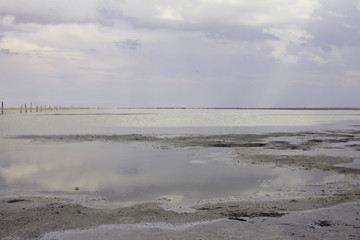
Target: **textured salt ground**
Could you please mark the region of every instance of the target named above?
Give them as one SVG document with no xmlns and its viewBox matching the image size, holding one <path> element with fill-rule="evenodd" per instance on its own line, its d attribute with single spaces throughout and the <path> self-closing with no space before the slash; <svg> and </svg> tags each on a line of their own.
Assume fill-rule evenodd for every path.
<svg viewBox="0 0 360 240">
<path fill-rule="evenodd" d="M 164 223 L 120 224 L 122 225 L 106 225 L 84 230 L 74 230 L 49 233 L 40 238 L 44 240 L 49 239 L 109 239 L 359 239 L 360 233 L 360 202 L 347 203 L 334 207 L 314 210 L 293 212 L 285 216 L 278 218 L 259 217 L 255 218 L 242 218 L 238 221 L 222 219 L 210 221 L 198 222 L 176 225 Z"/>
<path fill-rule="evenodd" d="M 156 239 L 162 236 L 166 239 L 173 236 L 174 230 L 183 230 L 174 232 L 179 235 L 177 239 L 198 239 L 192 236 L 198 236 L 215 239 L 220 236 L 227 233 L 230 240 L 232 236 L 255 236 L 259 239 L 266 239 L 266 232 L 273 231 L 279 236 L 290 236 L 295 232 L 283 233 L 292 229 L 300 236 L 307 231 L 311 231 L 315 234 L 323 234 L 316 228 L 332 226 L 324 231 L 330 237 L 334 234 L 339 237 L 359 232 L 359 212 L 360 208 L 359 197 L 359 188 L 349 187 L 342 192 L 314 194 L 305 198 L 267 201 L 247 202 L 224 202 L 199 205 L 194 207 L 195 212 L 177 212 L 164 210 L 158 203 L 146 203 L 119 208 L 92 208 L 77 204 L 67 199 L 37 197 L 33 198 L 21 198 L 1 199 L 0 204 L 0 239 L 38 239 L 46 233 L 63 230 L 95 228 L 92 235 L 105 239 L 118 239 L 111 236 L 110 232 L 123 236 L 137 236 L 132 239 L 152 239 L 147 237 L 149 230 Z M 117 232 L 112 230 L 108 233 L 95 227 L 112 224 L 122 224 L 130 232 L 126 235 L 126 231 Z M 66 238 L 66 234 L 62 237 L 62 233 L 56 233 L 61 235 L 43 239 L 73 239 L 73 237 Z M 357 201 L 351 204 L 344 204 L 329 209 L 313 210 L 341 204 L 342 202 Z M 210 222 L 199 225 L 193 222 L 203 222 L 217 220 L 216 222 Z M 303 210 L 312 210 L 307 212 L 297 212 Z M 192 226 L 196 227 L 193 234 Z M 159 232 L 159 228 L 161 235 L 156 237 Z M 338 229 L 333 233 L 333 228 Z M 172 225 L 178 226 L 173 229 Z M 223 221 L 224 218 L 229 220 Z"/>
</svg>

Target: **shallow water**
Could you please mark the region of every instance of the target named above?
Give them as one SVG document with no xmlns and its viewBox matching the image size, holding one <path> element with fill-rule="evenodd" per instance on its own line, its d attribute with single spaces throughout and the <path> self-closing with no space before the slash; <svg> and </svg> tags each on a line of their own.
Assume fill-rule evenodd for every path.
<svg viewBox="0 0 360 240">
<path fill-rule="evenodd" d="M 293 171 L 283 168 L 273 168 L 269 166 L 237 165 L 232 164 L 226 151 L 212 148 L 202 149 L 163 149 L 154 147 L 149 144 L 129 144 L 109 142 L 46 143 L 36 142 L 25 140 L 2 140 L 1 149 L 2 153 L 0 168 L 0 189 L 17 188 L 21 190 L 38 192 L 57 191 L 65 193 L 75 193 L 75 187 L 79 187 L 79 193 L 96 194 L 105 198 L 109 201 L 153 201 L 160 200 L 191 204 L 204 200 L 231 196 L 242 197 L 265 191 L 271 187 L 272 191 L 276 188 L 294 188 L 321 181 L 322 177 L 330 175 L 319 171 Z"/>
<path fill-rule="evenodd" d="M 0 194 L 17 188 L 21 192 L 38 192 L 88 193 L 98 195 L 110 201 L 149 201 L 160 200 L 192 204 L 207 199 L 273 194 L 278 189 L 306 189 L 306 185 L 317 183 L 330 174 L 319 171 L 292 170 L 285 168 L 274 168 L 268 166 L 233 164 L 229 153 L 225 149 L 203 148 L 162 149 L 149 143 L 133 143 L 97 141 L 91 142 L 44 142 L 21 139 L 8 139 L 9 135 L 44 134 L 114 134 L 135 133 L 161 135 L 231 133 L 313 130 L 352 128 L 360 119 L 360 111 L 350 110 L 323 111 L 297 110 L 234 110 L 188 109 L 161 110 L 157 109 L 117 109 L 113 110 L 75 110 L 20 114 L 16 112 L 8 112 L 0 117 Z M 79 187 L 80 191 L 75 191 L 75 187 Z"/>
<path fill-rule="evenodd" d="M 9 111 L 0 116 L 0 135 L 27 134 L 54 134 L 58 133 L 67 134 L 81 133 L 114 134 L 126 134 L 130 133 L 153 134 L 187 134 L 202 133 L 207 134 L 257 132 L 296 131 L 314 129 L 331 129 L 348 128 L 360 122 L 360 110 L 263 110 L 251 109 L 247 110 L 239 109 L 101 109 L 97 110 L 64 110 L 54 111 L 25 113 L 21 114 L 15 111 Z"/>
</svg>

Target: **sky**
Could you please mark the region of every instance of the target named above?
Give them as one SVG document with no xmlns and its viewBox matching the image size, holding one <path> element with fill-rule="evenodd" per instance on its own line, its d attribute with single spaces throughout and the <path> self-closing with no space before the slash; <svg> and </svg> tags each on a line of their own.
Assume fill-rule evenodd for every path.
<svg viewBox="0 0 360 240">
<path fill-rule="evenodd" d="M 18 106 L 24 102 L 47 105 L 102 107 L 351 107 L 360 107 L 360 0 L 164 0 L 0 0 L 0 99 L 7 106 Z"/>
</svg>

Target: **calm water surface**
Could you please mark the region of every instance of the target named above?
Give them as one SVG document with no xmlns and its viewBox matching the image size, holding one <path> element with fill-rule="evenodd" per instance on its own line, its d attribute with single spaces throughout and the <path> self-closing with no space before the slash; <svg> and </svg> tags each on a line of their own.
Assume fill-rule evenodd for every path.
<svg viewBox="0 0 360 240">
<path fill-rule="evenodd" d="M 257 192 L 266 190 L 266 185 L 270 183 L 272 187 L 292 188 L 309 183 L 320 181 L 322 177 L 330 175 L 319 171 L 293 171 L 283 168 L 273 168 L 269 166 L 237 165 L 232 164 L 227 152 L 216 149 L 163 149 L 154 147 L 148 144 L 130 144 L 97 142 L 75 143 L 43 143 L 24 140 L 1 140 L 1 152 L 0 177 L 0 189 L 5 190 L 15 188 L 29 192 L 59 191 L 66 193 L 74 193 L 74 187 L 80 187 L 82 193 L 98 194 L 111 201 L 151 201 L 166 198 L 173 198 L 184 203 L 194 203 L 198 200 L 202 200 L 232 196 L 248 196 Z"/>
<path fill-rule="evenodd" d="M 296 131 L 304 129 L 335 128 L 346 128 L 353 124 L 358 124 L 360 120 L 360 110 L 244 110 L 199 109 L 108 109 L 104 110 L 64 110 L 22 114 L 13 111 L 0 117 L 0 134 L 5 135 L 14 134 L 51 133 L 103 133 L 107 134 L 122 133 L 162 133 L 166 134 L 177 133 L 228 133 L 282 131 Z"/>
</svg>

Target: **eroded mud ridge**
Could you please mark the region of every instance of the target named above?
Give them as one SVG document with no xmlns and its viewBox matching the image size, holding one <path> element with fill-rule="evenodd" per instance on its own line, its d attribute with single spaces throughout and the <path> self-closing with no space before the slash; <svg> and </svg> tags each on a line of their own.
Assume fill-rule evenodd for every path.
<svg viewBox="0 0 360 240">
<path fill-rule="evenodd" d="M 225 218 L 236 221 L 247 221 L 251 218 L 258 217 L 280 217 L 292 211 L 308 210 L 333 206 L 345 202 L 356 201 L 360 200 L 360 168 L 346 165 L 360 159 L 360 130 L 355 130 L 338 131 L 283 133 L 215 135 L 162 136 L 144 135 L 36 135 L 16 136 L 17 139 L 25 139 L 43 142 L 72 142 L 95 141 L 107 141 L 123 143 L 148 143 L 157 148 L 220 148 L 228 150 L 232 157 L 232 163 L 261 164 L 270 164 L 276 167 L 288 167 L 296 169 L 331 171 L 334 175 L 333 180 L 324 184 L 324 188 L 318 192 L 300 196 L 289 196 L 283 199 L 255 199 L 251 201 L 235 201 L 204 203 L 192 207 L 193 212 L 178 212 L 164 210 L 158 203 L 146 203 L 127 207 L 106 209 L 100 208 L 92 208 L 74 203 L 65 199 L 55 198 L 31 198 L 25 197 L 0 200 L 1 218 L 0 224 L 1 232 L 0 238 L 10 237 L 35 238 L 42 236 L 46 232 L 78 228 L 88 228 L 103 224 L 124 223 L 164 222 L 174 224 Z M 351 223 L 354 229 L 360 227 L 359 220 L 354 219 Z M 326 225 L 323 219 L 318 219 L 319 225 Z"/>
<path fill-rule="evenodd" d="M 306 151 L 321 148 L 348 148 L 360 151 L 360 130 L 347 130 L 341 131 L 304 132 L 289 132 L 254 134 L 235 134 L 213 135 L 191 135 L 170 137 L 151 135 L 132 134 L 118 135 L 98 135 L 94 134 L 74 135 L 23 135 L 11 137 L 19 139 L 28 139 L 47 142 L 48 141 L 64 141 L 68 142 L 75 141 L 102 141 L 125 142 L 148 142 L 153 143 L 159 146 L 170 147 L 211 147 L 234 148 L 251 147 L 253 148 L 260 147 L 268 149 L 285 150 L 302 150 Z M 331 144 L 343 144 L 340 146 L 336 146 Z"/>
</svg>

